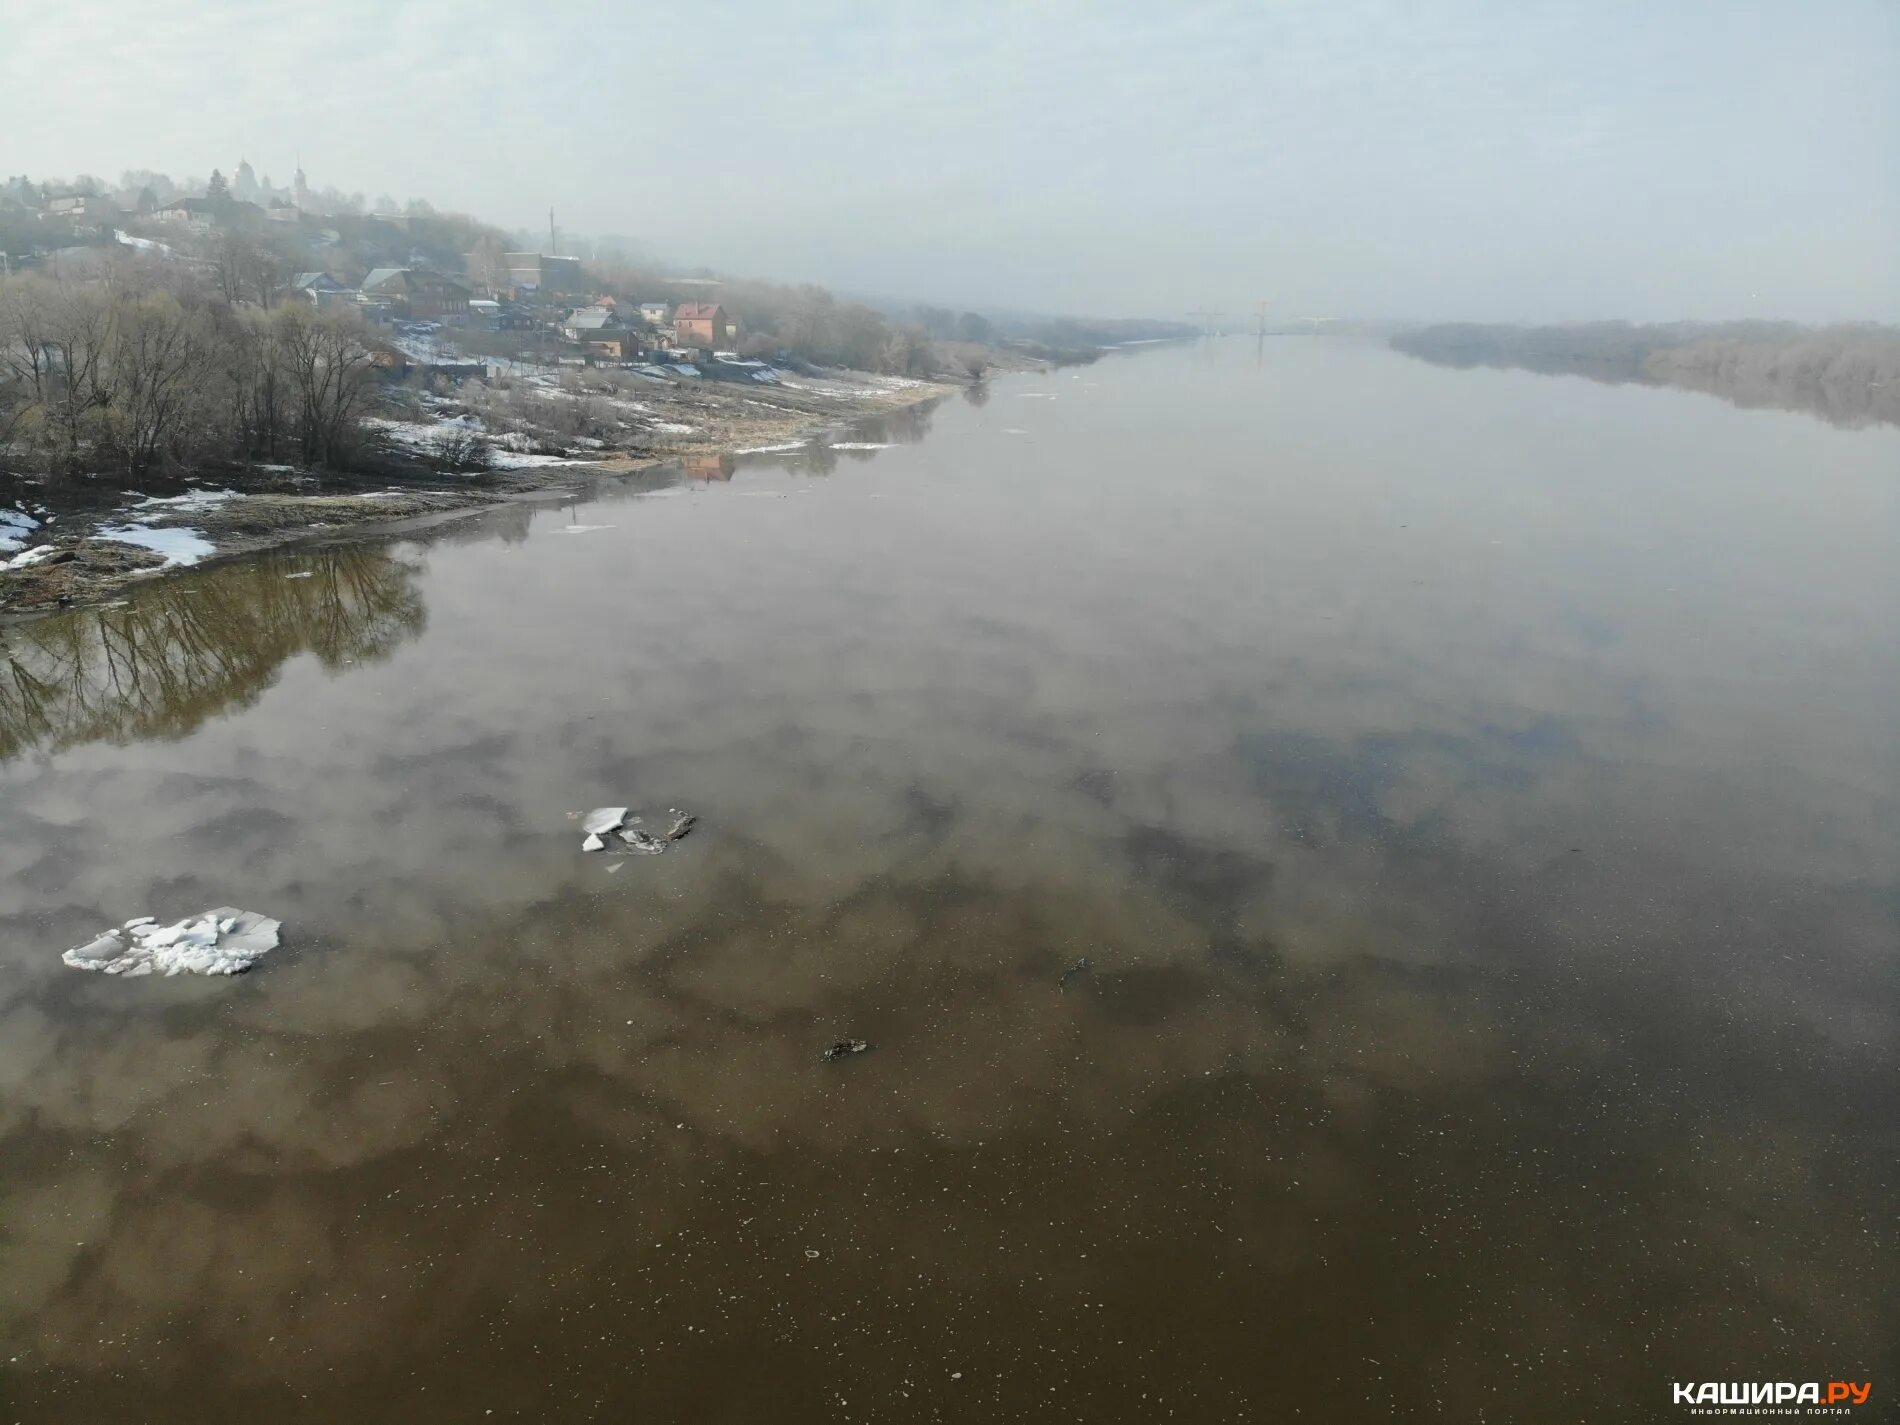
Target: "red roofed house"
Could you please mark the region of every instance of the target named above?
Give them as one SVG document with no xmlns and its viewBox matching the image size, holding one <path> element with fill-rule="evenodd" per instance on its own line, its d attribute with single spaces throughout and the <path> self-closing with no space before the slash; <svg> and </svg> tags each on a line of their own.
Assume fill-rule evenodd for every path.
<svg viewBox="0 0 1900 1425">
<path fill-rule="evenodd" d="M 734 338 L 734 325 L 722 306 L 715 303 L 684 303 L 676 310 L 674 321 L 676 346 L 716 350 L 730 347 Z"/>
</svg>

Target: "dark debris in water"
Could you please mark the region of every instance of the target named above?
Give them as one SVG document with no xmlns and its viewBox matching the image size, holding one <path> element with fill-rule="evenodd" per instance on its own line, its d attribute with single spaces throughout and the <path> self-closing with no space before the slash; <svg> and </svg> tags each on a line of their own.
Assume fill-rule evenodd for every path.
<svg viewBox="0 0 1900 1425">
<path fill-rule="evenodd" d="M 833 1062 L 867 1052 L 872 1047 L 867 1041 L 852 1039 L 842 1039 L 835 1042 L 824 1050 L 821 1057 L 827 1062 Z"/>
<path fill-rule="evenodd" d="M 697 816 L 674 807 L 668 810 L 673 819 L 670 827 L 663 835 L 650 832 L 637 825 L 645 818 L 637 816 L 629 817 L 627 807 L 602 807 L 580 814 L 584 836 L 583 851 L 606 851 L 616 840 L 625 850 L 640 854 L 655 855 L 663 853 L 670 844 L 685 837 L 697 824 Z"/>
</svg>

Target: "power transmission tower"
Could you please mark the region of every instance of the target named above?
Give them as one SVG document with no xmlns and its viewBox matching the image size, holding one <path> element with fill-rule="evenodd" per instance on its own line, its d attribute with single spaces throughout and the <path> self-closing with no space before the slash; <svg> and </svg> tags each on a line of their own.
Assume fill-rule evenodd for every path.
<svg viewBox="0 0 1900 1425">
<path fill-rule="evenodd" d="M 1211 325 L 1212 320 L 1222 315 L 1217 311 L 1198 309 L 1185 314 L 1191 318 L 1201 318 L 1204 338 L 1212 335 Z"/>
</svg>

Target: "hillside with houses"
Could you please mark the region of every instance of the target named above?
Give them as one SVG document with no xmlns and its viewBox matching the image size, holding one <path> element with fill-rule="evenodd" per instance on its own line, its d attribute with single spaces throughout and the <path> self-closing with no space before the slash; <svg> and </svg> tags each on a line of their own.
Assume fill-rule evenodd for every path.
<svg viewBox="0 0 1900 1425">
<path fill-rule="evenodd" d="M 826 445 L 852 421 L 899 410 L 981 380 L 991 367 L 1030 368 L 1097 352 L 999 336 L 984 316 L 920 307 L 908 321 L 821 290 L 641 267 L 610 245 L 550 237 L 542 246 L 461 215 L 312 189 L 301 169 L 282 190 L 241 162 L 234 175 L 178 185 L 154 171 L 54 184 L 16 176 L 0 183 L 0 551 L 0 611 L 89 598 L 149 569 L 293 538 L 309 528 L 452 511 L 566 478 L 562 466 L 629 469 L 671 459 L 714 471 L 748 448 Z"/>
</svg>

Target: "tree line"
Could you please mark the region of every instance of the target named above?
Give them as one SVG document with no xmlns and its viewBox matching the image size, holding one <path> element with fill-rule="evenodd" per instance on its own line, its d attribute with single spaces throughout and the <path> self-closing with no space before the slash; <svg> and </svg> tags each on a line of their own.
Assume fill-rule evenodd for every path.
<svg viewBox="0 0 1900 1425">
<path fill-rule="evenodd" d="M 63 477 L 89 472 L 135 479 L 160 470 L 248 459 L 344 467 L 360 452 L 375 388 L 375 335 L 355 312 L 318 312 L 300 302 L 272 307 L 237 305 L 242 296 L 186 279 L 158 264 L 126 263 L 105 282 L 65 282 L 30 273 L 0 280 L 0 468 Z"/>
<path fill-rule="evenodd" d="M 1604 381 L 1667 385 L 1702 391 L 1744 406 L 1800 410 L 1837 424 L 1900 423 L 1900 329 L 1866 323 L 1811 327 L 1787 322 L 1749 321 L 1724 323 L 1633 324 L 1621 321 L 1544 327 L 1447 323 L 1421 327 L 1393 335 L 1390 345 L 1408 354 L 1444 365 L 1514 367 L 1551 374 L 1577 374 Z"/>
</svg>

